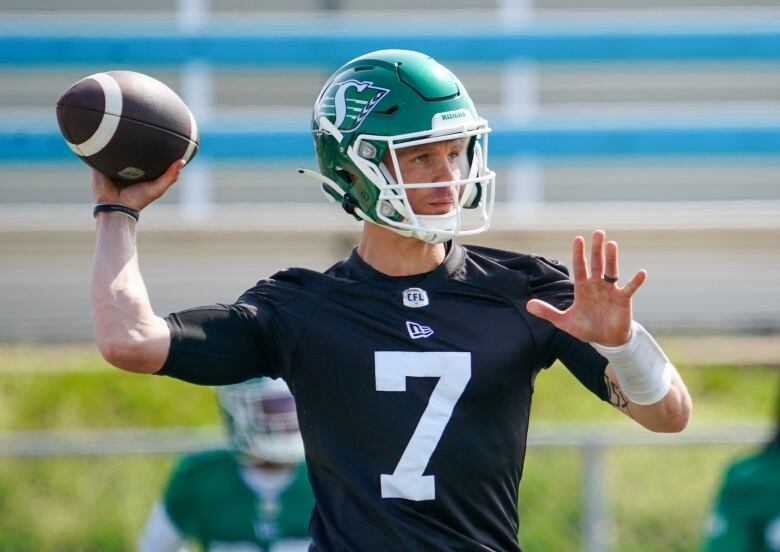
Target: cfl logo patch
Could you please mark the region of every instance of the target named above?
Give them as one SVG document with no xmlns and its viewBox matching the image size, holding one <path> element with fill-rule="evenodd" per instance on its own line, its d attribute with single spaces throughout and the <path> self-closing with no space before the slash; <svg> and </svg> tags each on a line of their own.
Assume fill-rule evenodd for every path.
<svg viewBox="0 0 780 552">
<path fill-rule="evenodd" d="M 403 300 L 404 305 L 411 308 L 417 308 L 427 306 L 429 302 L 428 296 L 426 291 L 420 288 L 408 288 L 402 292 Z"/>
</svg>

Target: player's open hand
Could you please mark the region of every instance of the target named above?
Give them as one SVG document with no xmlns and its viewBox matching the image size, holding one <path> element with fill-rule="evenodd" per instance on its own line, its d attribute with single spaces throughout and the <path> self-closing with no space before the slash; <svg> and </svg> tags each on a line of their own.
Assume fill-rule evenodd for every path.
<svg viewBox="0 0 780 552">
<path fill-rule="evenodd" d="M 576 236 L 573 241 L 572 269 L 574 284 L 574 302 L 567 310 L 562 311 L 541 300 L 533 299 L 527 303 L 527 309 L 531 314 L 547 320 L 560 329 L 583 341 L 594 342 L 607 346 L 621 346 L 629 340 L 632 318 L 632 297 L 647 278 L 646 270 L 640 270 L 622 287 L 617 286 L 618 272 L 618 245 L 613 241 L 607 242 L 605 247 L 605 234 L 603 230 L 594 230 L 592 238 L 589 270 L 585 253 L 585 239 L 581 236 Z"/>
<path fill-rule="evenodd" d="M 178 180 L 181 170 L 186 163 L 182 160 L 177 160 L 158 178 L 154 180 L 136 183 L 125 186 L 119 186 L 105 175 L 96 170 L 92 169 L 92 192 L 96 203 L 124 205 L 139 211 L 160 197 Z"/>
</svg>

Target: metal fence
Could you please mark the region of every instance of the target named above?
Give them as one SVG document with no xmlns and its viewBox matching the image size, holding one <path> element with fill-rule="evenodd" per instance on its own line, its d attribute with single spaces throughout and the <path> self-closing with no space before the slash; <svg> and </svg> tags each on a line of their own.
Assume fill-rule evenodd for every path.
<svg viewBox="0 0 780 552">
<path fill-rule="evenodd" d="M 693 550 L 703 528 L 703 514 L 708 509 L 724 458 L 769 439 L 769 426 L 753 424 L 724 424 L 706 427 L 693 427 L 680 434 L 670 435 L 656 434 L 622 424 L 540 424 L 533 425 L 529 434 L 525 476 L 520 488 L 521 541 L 536 544 L 530 550 L 542 549 L 571 550 L 573 545 L 584 552 L 602 552 L 624 550 Z M 83 431 L 17 431 L 0 433 L 0 459 L 29 458 L 99 457 L 141 455 L 172 455 L 218 447 L 224 444 L 218 427 L 153 429 L 131 428 Z M 654 535 L 653 523 L 641 518 L 642 503 L 652 504 L 654 520 L 665 528 Z M 643 473 L 641 479 L 621 475 L 633 470 Z M 682 519 L 678 506 L 686 501 L 689 505 Z M 719 448 L 727 452 L 713 456 L 711 451 Z M 692 458 L 709 458 L 711 462 L 691 461 Z"/>
</svg>

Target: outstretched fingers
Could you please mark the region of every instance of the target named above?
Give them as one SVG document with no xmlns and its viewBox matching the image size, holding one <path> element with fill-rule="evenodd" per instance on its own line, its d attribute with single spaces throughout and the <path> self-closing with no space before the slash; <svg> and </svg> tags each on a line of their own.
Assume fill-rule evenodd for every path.
<svg viewBox="0 0 780 552">
<path fill-rule="evenodd" d="M 595 278 L 601 278 L 604 274 L 605 257 L 604 246 L 605 234 L 603 230 L 595 230 L 592 235 L 591 249 L 590 264 L 591 276 Z"/>
<path fill-rule="evenodd" d="M 621 289 L 628 297 L 632 297 L 640 287 L 647 279 L 647 271 L 643 269 L 636 273 L 626 285 Z"/>
<path fill-rule="evenodd" d="M 578 235 L 573 239 L 572 248 L 572 273 L 575 282 L 586 280 L 588 277 L 588 271 L 585 253 L 585 241 L 583 237 Z"/>
<path fill-rule="evenodd" d="M 606 245 L 606 260 L 604 272 L 604 276 L 615 279 L 619 277 L 618 248 L 617 242 L 609 241 Z"/>
</svg>

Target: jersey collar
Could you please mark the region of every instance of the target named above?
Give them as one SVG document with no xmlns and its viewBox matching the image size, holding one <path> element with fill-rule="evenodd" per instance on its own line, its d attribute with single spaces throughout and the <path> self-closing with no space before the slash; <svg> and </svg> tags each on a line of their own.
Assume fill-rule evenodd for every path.
<svg viewBox="0 0 780 552">
<path fill-rule="evenodd" d="M 465 249 L 460 245 L 450 240 L 444 244 L 447 250 L 444 261 L 432 271 L 425 273 L 407 276 L 390 276 L 375 269 L 366 263 L 357 253 L 357 248 L 354 249 L 344 265 L 348 272 L 350 279 L 393 287 L 403 288 L 411 286 L 419 286 L 428 289 L 440 286 L 450 278 L 458 275 L 463 269 L 465 258 Z"/>
</svg>

